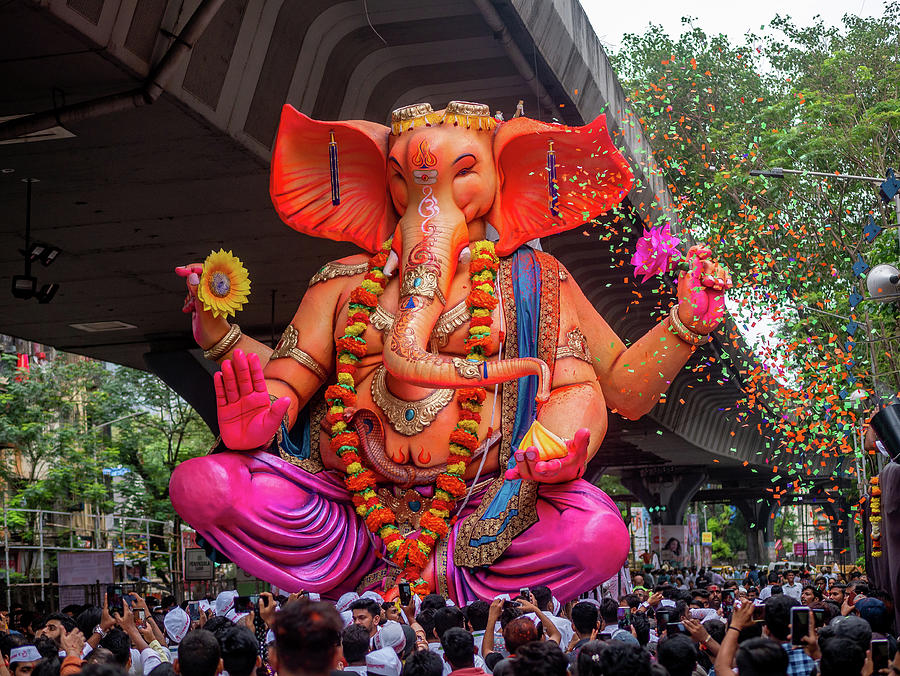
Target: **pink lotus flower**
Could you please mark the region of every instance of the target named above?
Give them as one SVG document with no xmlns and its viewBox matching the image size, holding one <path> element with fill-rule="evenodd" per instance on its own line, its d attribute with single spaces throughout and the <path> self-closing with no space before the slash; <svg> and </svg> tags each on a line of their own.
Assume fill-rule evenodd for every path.
<svg viewBox="0 0 900 676">
<path fill-rule="evenodd" d="M 645 282 L 650 276 L 667 272 L 672 261 L 680 259 L 680 253 L 677 248 L 681 240 L 670 233 L 670 225 L 653 227 L 648 231 L 645 227 L 642 238 L 637 242 L 636 250 L 631 259 L 631 264 L 635 266 L 635 277 L 642 276 L 641 283 Z"/>
</svg>

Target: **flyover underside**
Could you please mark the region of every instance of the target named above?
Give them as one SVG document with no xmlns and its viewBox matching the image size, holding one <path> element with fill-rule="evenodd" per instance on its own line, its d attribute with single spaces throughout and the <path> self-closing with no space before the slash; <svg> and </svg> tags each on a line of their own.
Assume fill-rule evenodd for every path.
<svg viewBox="0 0 900 676">
<path fill-rule="evenodd" d="M 269 200 L 267 162 L 281 107 L 286 101 L 316 118 L 386 120 L 392 107 L 427 100 L 439 107 L 451 99 L 480 100 L 509 116 L 521 98 L 529 115 L 578 125 L 607 110 L 616 140 L 641 175 L 650 153 L 637 124 L 615 131 L 625 98 L 578 2 L 451 0 L 438 3 L 398 0 L 371 3 L 367 15 L 359 2 L 227 0 L 156 104 L 68 123 L 57 140 L 0 144 L 0 185 L 0 285 L 7 289 L 12 275 L 21 274 L 25 203 L 23 177 L 35 178 L 31 237 L 63 249 L 53 267 L 34 269 L 41 283 L 60 282 L 60 291 L 50 305 L 18 301 L 0 290 L 0 331 L 93 357 L 161 373 L 213 423 L 212 396 L 196 384 L 212 370 L 193 349 L 186 317 L 179 312 L 184 283 L 171 272 L 174 265 L 202 259 L 210 249 L 232 248 L 252 272 L 253 296 L 238 320 L 246 332 L 267 342 L 289 322 L 310 277 L 324 262 L 350 253 L 346 246 L 297 234 L 279 223 Z M 98 0 L 94 2 L 67 1 L 44 6 L 7 2 L 0 7 L 0 117 L 28 114 L 138 87 L 198 2 Z M 591 472 L 704 466 L 732 477 L 750 475 L 744 463 L 764 467 L 769 460 L 766 433 L 752 413 L 736 410 L 741 384 L 719 366 L 720 344 L 698 350 L 693 363 L 716 358 L 715 375 L 683 373 L 673 384 L 667 401 L 638 423 L 611 416 L 610 430 Z M 626 341 L 633 341 L 662 317 L 654 295 L 636 296 L 628 266 L 617 263 L 623 242 L 603 243 L 579 229 L 546 241 L 544 245 L 564 262 L 596 307 Z M 669 198 L 658 178 L 647 175 L 626 201 L 633 232 L 656 217 L 647 205 L 665 205 Z M 116 332 L 87 334 L 71 325 L 114 320 L 133 326 Z"/>
</svg>

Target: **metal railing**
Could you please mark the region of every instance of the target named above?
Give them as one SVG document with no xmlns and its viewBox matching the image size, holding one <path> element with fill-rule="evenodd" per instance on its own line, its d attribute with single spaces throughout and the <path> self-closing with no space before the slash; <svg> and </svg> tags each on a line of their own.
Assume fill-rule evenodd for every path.
<svg viewBox="0 0 900 676">
<path fill-rule="evenodd" d="M 39 588 L 40 600 L 46 602 L 47 588 L 58 592 L 59 585 L 48 573 L 48 558 L 59 552 L 113 551 L 114 578 L 122 577 L 117 582 L 129 583 L 127 569 L 145 567 L 145 575 L 139 575 L 135 583 L 153 583 L 153 562 L 163 560 L 171 577 L 173 569 L 173 557 L 177 556 L 176 542 L 171 522 L 119 514 L 102 514 L 88 511 L 72 512 L 10 508 L 3 503 L 3 541 L 7 608 L 11 604 L 13 588 L 33 589 Z M 25 564 L 27 582 L 12 582 L 11 555 L 28 552 L 37 556 L 38 581 L 31 582 L 35 562 L 32 558 Z M 18 539 L 10 538 L 13 530 L 17 531 Z M 170 578 L 168 586 L 175 581 Z"/>
</svg>

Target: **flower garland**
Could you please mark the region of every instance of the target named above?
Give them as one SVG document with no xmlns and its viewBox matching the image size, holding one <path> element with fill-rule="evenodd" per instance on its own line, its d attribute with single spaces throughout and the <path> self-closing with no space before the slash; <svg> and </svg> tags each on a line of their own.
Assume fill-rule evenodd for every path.
<svg viewBox="0 0 900 676">
<path fill-rule="evenodd" d="M 368 270 L 360 286 L 350 293 L 348 317 L 344 335 L 336 341 L 337 361 L 337 382 L 326 389 L 325 398 L 329 406 L 326 419 L 331 431 L 330 447 L 345 464 L 345 484 L 353 495 L 352 499 L 358 513 L 364 520 L 368 529 L 382 539 L 392 562 L 398 566 L 414 591 L 420 595 L 428 594 L 431 588 L 421 575 L 437 541 L 448 534 L 451 524 L 451 511 L 467 489 L 463 477 L 479 442 L 478 429 L 481 419 L 480 413 L 486 394 L 484 387 L 461 387 L 457 393 L 458 421 L 449 438 L 450 452 L 445 470 L 437 478 L 431 506 L 421 517 L 418 535 L 405 536 L 401 535 L 394 512 L 381 502 L 376 492 L 376 475 L 362 464 L 359 449 L 360 439 L 344 419 L 345 408 L 356 405 L 355 375 L 358 362 L 367 353 L 365 330 L 388 281 L 383 269 L 391 247 L 390 239 L 369 262 Z M 498 302 L 495 296 L 495 282 L 499 261 L 492 242 L 481 241 L 474 244 L 470 270 L 471 288 L 467 300 L 471 315 L 469 333 L 465 341 L 468 360 L 483 362 L 491 352 L 492 313 Z"/>
<path fill-rule="evenodd" d="M 879 477 L 873 476 L 870 480 L 870 510 L 871 548 L 872 558 L 878 558 L 882 556 L 881 543 L 881 489 L 879 483 Z"/>
</svg>

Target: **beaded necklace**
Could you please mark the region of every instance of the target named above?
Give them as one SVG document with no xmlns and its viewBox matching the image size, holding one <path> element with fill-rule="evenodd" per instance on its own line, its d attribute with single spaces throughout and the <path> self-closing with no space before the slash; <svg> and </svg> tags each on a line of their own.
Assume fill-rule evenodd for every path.
<svg viewBox="0 0 900 676">
<path fill-rule="evenodd" d="M 329 408 L 325 419 L 330 426 L 331 448 L 345 465 L 345 484 L 351 492 L 356 511 L 364 520 L 368 529 L 383 540 L 389 557 L 417 594 L 423 596 L 431 591 L 422 574 L 437 541 L 446 536 L 452 524 L 451 511 L 467 489 L 463 477 L 479 442 L 478 431 L 486 390 L 482 387 L 464 387 L 457 390 L 458 421 L 448 437 L 450 452 L 445 470 L 437 477 L 431 507 L 421 516 L 419 533 L 403 536 L 398 528 L 396 516 L 380 499 L 376 491 L 376 475 L 361 462 L 358 434 L 344 420 L 345 409 L 356 404 L 355 374 L 359 360 L 367 354 L 365 331 L 388 281 L 383 269 L 392 243 L 389 239 L 370 260 L 364 280 L 350 293 L 348 317 L 344 335 L 336 341 L 337 363 L 337 382 L 326 389 L 325 398 Z M 480 241 L 473 244 L 470 266 L 471 289 L 466 299 L 472 316 L 465 342 L 468 360 L 483 362 L 491 351 L 492 314 L 497 304 L 494 288 L 499 262 L 492 242 Z"/>
</svg>

